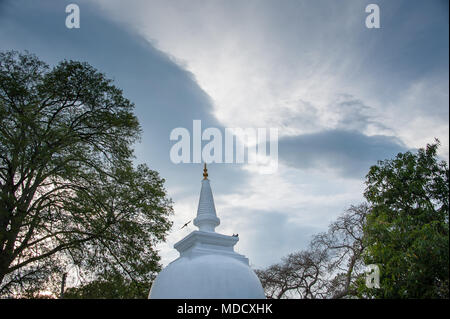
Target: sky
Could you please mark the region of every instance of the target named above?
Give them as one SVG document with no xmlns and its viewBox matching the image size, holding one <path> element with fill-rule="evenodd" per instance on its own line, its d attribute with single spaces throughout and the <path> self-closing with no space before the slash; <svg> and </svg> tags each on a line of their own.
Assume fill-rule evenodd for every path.
<svg viewBox="0 0 450 319">
<path fill-rule="evenodd" d="M 164 243 L 158 246 L 164 266 L 178 256 L 172 245 L 197 228 L 191 224 L 180 231 L 182 225 L 195 217 L 202 178 L 202 164 L 174 164 L 168 155 L 174 143 L 168 137 L 174 128 L 183 127 L 192 132 L 192 120 L 201 120 L 202 128 L 278 128 L 279 154 L 278 170 L 272 174 L 260 174 L 247 164 L 211 163 L 208 169 L 217 212 L 222 224 L 215 231 L 230 235 L 238 232 L 240 239 L 235 250 L 247 256 L 252 267 L 261 268 L 277 262 L 285 255 L 306 248 L 311 236 L 322 231 L 351 205 L 363 202 L 364 180 L 369 168 L 380 160 L 392 158 L 398 153 L 423 147 L 437 138 L 441 141 L 440 156 L 449 161 L 449 32 L 448 1 L 312 0 L 164 0 L 159 1 L 137 0 L 84 0 L 78 1 L 52 0 L 0 0 L 0 50 L 28 50 L 52 66 L 64 59 L 85 61 L 107 75 L 135 105 L 135 112 L 143 129 L 142 140 L 135 146 L 136 164 L 145 163 L 165 177 L 169 197 L 174 201 L 173 227 Z M 80 9 L 80 29 L 66 29 L 66 5 L 76 2 Z M 380 8 L 380 29 L 367 29 L 365 6 L 375 2 Z"/>
</svg>

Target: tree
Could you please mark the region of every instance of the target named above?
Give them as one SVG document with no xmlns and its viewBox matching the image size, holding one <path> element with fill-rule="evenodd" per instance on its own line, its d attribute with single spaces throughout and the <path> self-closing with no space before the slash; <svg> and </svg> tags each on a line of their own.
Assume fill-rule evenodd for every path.
<svg viewBox="0 0 450 319">
<path fill-rule="evenodd" d="M 329 257 L 328 264 L 328 275 L 326 291 L 326 296 L 333 299 L 346 298 L 360 296 L 358 289 L 358 284 L 364 276 L 365 272 L 365 266 L 363 262 L 363 254 L 365 247 L 364 243 L 365 239 L 364 227 L 366 222 L 366 218 L 370 211 L 370 207 L 365 203 L 355 206 L 351 206 L 329 226 L 328 232 L 313 236 L 312 245 L 317 250 L 321 250 L 326 251 Z"/>
<path fill-rule="evenodd" d="M 281 263 L 274 264 L 263 270 L 256 270 L 267 296 L 271 298 L 335 298 L 354 297 L 359 295 L 358 284 L 364 273 L 364 266 L 362 260 L 362 254 L 364 250 L 364 228 L 366 217 L 371 208 L 366 204 L 361 204 L 357 206 L 352 206 L 342 215 L 329 225 L 328 232 L 320 233 L 314 236 L 307 250 L 291 254 L 282 259 Z"/>
<path fill-rule="evenodd" d="M 367 186 L 365 196 L 373 208 L 367 218 L 365 243 L 367 250 L 364 259 L 367 264 L 377 264 L 380 268 L 380 289 L 368 289 L 367 293 L 374 297 L 385 298 L 449 298 L 449 171 L 446 162 L 438 160 L 437 153 L 439 141 L 434 144 L 427 145 L 425 149 L 420 149 L 415 153 L 408 152 L 398 154 L 395 159 L 382 161 L 371 167 L 366 179 Z"/>
<path fill-rule="evenodd" d="M 64 61 L 51 68 L 31 53 L 0 52 L 0 295 L 30 293 L 52 285 L 58 287 L 60 278 L 69 264 L 77 264 L 84 278 L 104 280 L 120 275 L 132 282 L 149 285 L 160 267 L 154 245 L 163 240 L 172 225 L 168 218 L 172 212 L 171 201 L 167 198 L 163 179 L 145 165 L 133 166 L 133 143 L 138 140 L 141 129 L 133 111 L 134 106 L 111 81 L 87 63 Z"/>
<path fill-rule="evenodd" d="M 324 286 L 323 275 L 326 268 L 326 261 L 327 257 L 326 252 L 317 250 L 305 250 L 299 252 L 290 254 L 286 257 L 282 259 L 281 263 L 275 264 L 264 270 L 256 270 L 256 273 L 259 277 L 267 297 L 273 299 L 292 298 L 313 299 L 322 297 L 322 289 Z"/>
</svg>

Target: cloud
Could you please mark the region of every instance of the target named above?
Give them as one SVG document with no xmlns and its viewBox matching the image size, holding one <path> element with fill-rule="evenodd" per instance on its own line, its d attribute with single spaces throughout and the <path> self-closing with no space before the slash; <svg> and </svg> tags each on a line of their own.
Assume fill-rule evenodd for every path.
<svg viewBox="0 0 450 319">
<path fill-rule="evenodd" d="M 192 73 L 199 85 L 211 99 L 213 116 L 225 127 L 279 127 L 279 136 L 292 136 L 335 129 L 356 130 L 368 135 L 395 135 L 410 147 L 419 147 L 414 129 L 404 123 L 397 113 L 409 109 L 403 102 L 411 93 L 411 87 L 418 83 L 446 92 L 448 81 L 435 82 L 428 80 L 437 74 L 443 79 L 448 78 L 448 17 L 442 9 L 442 3 L 413 3 L 406 1 L 381 1 L 382 30 L 370 30 L 364 27 L 365 7 L 369 2 L 292 1 L 286 0 L 281 3 L 270 1 L 133 1 L 133 6 L 114 0 L 97 0 L 98 4 L 108 16 L 140 34 L 158 48 L 173 57 L 178 64 Z M 448 141 L 442 134 L 449 121 L 436 123 L 433 114 L 425 112 L 421 114 L 424 126 L 434 122 L 438 128 L 428 133 L 422 132 L 422 141 L 440 137 L 448 150 Z M 448 109 L 448 98 L 433 99 L 439 111 Z"/>
<path fill-rule="evenodd" d="M 390 136 L 384 136 L 380 135 L 368 136 L 356 131 L 350 131 L 339 129 L 335 129 L 322 132 L 284 138 L 279 141 L 279 156 L 281 161 L 291 166 L 304 169 L 313 168 L 327 170 L 325 171 L 334 170 L 347 177 L 361 179 L 367 174 L 370 166 L 375 165 L 377 161 L 393 157 L 399 153 L 407 150 L 404 144 L 397 138 Z"/>
<path fill-rule="evenodd" d="M 434 75 L 425 77 L 411 82 L 404 94 L 396 99 L 387 103 L 385 124 L 391 126 L 394 134 L 404 141 L 404 143 L 412 147 L 418 148 L 423 147 L 428 143 L 433 143 L 435 137 L 441 141 L 442 145 L 439 150 L 439 154 L 448 161 L 449 159 L 449 110 L 448 106 L 449 96 L 448 86 L 449 84 L 448 73 L 447 76 L 443 75 Z"/>
</svg>

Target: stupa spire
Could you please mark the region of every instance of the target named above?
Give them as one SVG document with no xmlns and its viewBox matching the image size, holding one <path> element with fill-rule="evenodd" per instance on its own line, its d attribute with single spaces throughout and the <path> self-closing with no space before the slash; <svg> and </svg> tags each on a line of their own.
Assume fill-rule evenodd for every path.
<svg viewBox="0 0 450 319">
<path fill-rule="evenodd" d="M 203 177 L 202 184 L 197 212 L 197 216 L 194 220 L 194 225 L 198 227 L 200 231 L 214 232 L 215 228 L 220 224 L 220 219 L 217 217 L 214 202 L 213 196 L 208 177 L 207 167 L 205 162 L 203 170 Z"/>
</svg>

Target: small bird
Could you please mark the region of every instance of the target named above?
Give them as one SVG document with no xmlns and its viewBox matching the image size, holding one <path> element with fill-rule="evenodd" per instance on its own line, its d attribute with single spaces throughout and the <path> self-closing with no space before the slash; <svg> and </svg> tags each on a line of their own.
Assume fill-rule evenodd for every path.
<svg viewBox="0 0 450 319">
<path fill-rule="evenodd" d="M 231 236 L 236 237 L 240 236 L 238 235 L 240 234 L 234 234 Z"/>
<path fill-rule="evenodd" d="M 180 229 L 180 230 L 183 229 L 183 228 L 188 226 L 188 224 L 193 220 L 191 220 L 189 221 L 183 225 Z"/>
</svg>

